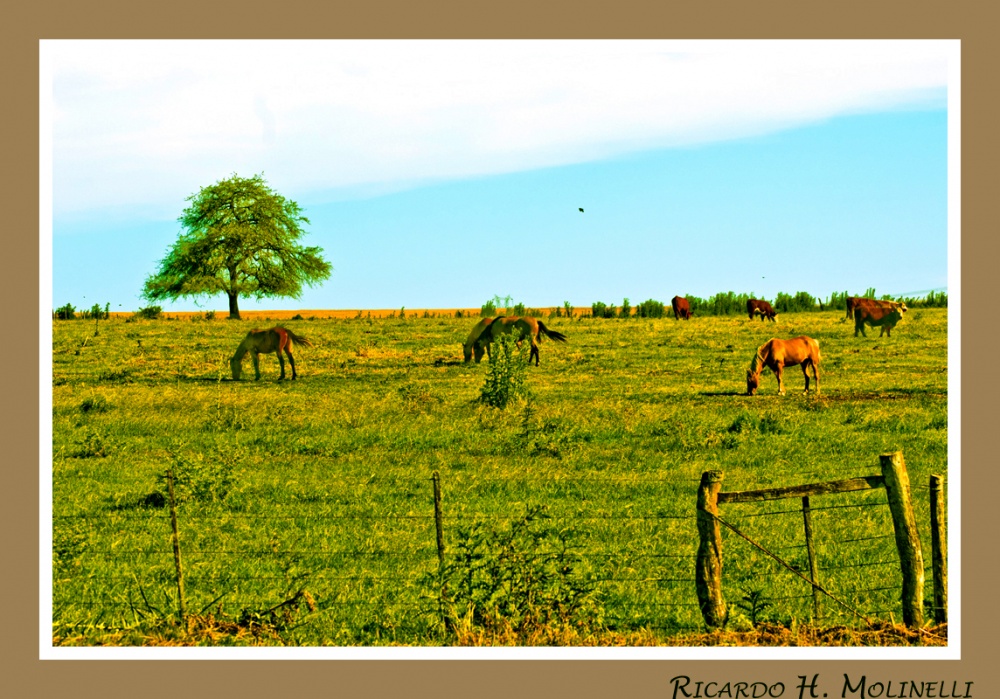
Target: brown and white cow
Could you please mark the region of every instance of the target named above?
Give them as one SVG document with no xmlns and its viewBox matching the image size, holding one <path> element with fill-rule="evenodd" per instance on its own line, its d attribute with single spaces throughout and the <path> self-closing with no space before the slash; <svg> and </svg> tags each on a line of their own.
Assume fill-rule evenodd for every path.
<svg viewBox="0 0 1000 699">
<path fill-rule="evenodd" d="M 904 302 L 887 301 L 872 299 L 864 297 L 852 297 L 848 296 L 846 299 L 846 310 L 847 312 L 846 319 L 850 319 L 854 317 L 854 310 L 859 306 L 863 305 L 880 307 L 892 309 L 899 307 L 904 313 L 907 309 Z"/>
<path fill-rule="evenodd" d="M 747 310 L 749 318 L 753 321 L 755 314 L 759 313 L 762 321 L 767 318 L 775 322 L 776 312 L 769 302 L 763 300 L 753 299 L 747 299 Z"/>
<path fill-rule="evenodd" d="M 894 307 L 886 307 L 863 304 L 855 307 L 854 311 L 855 327 L 855 338 L 861 332 L 863 336 L 867 337 L 864 326 L 881 327 L 880 338 L 883 334 L 891 337 L 891 330 L 902 319 L 902 315 L 905 310 L 905 306 L 901 304 Z"/>
<path fill-rule="evenodd" d="M 672 299 L 671 303 L 674 314 L 675 320 L 684 319 L 689 320 L 692 314 L 690 310 L 689 302 L 685 297 L 676 296 Z"/>
</svg>

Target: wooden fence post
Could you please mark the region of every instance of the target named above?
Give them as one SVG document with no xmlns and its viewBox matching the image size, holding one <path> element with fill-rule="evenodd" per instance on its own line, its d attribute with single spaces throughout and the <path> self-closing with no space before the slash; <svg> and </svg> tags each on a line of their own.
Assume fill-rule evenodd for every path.
<svg viewBox="0 0 1000 699">
<path fill-rule="evenodd" d="M 924 565 L 914 512 L 913 512 L 909 481 L 903 458 L 902 451 L 893 453 L 880 455 L 880 463 L 886 490 L 888 502 L 892 515 L 896 543 L 899 553 L 902 576 L 902 610 L 904 623 L 911 628 L 923 626 L 923 603 Z"/>
<path fill-rule="evenodd" d="M 699 545 L 696 562 L 696 590 L 704 621 L 709 628 L 719 628 L 725 624 L 728 616 L 722 592 L 722 545 L 720 525 L 717 519 L 718 511 L 718 495 L 724 475 L 722 471 L 712 470 L 703 473 L 698 491 L 696 516 L 699 536 Z"/>
<path fill-rule="evenodd" d="M 450 631 L 452 627 L 451 621 L 446 612 L 445 605 L 447 594 L 447 585 L 444 579 L 445 558 L 444 552 L 442 496 L 439 471 L 434 471 L 432 475 L 434 498 L 435 522 L 439 577 L 439 581 L 441 588 L 439 603 L 439 613 L 446 630 Z"/>
<path fill-rule="evenodd" d="M 172 539 L 178 596 L 178 607 L 181 623 L 186 625 L 186 608 L 183 581 L 183 576 L 180 551 L 174 485 L 174 474 L 172 469 L 167 470 L 168 491 L 170 503 L 170 507 L 172 534 Z"/>
<path fill-rule="evenodd" d="M 820 616 L 820 592 L 816 585 L 818 584 L 818 570 L 812 530 L 811 513 L 810 505 L 808 496 L 803 496 L 802 500 L 804 523 L 805 538 L 810 572 L 810 578 L 813 583 L 812 592 L 814 611 L 814 620 L 819 620 Z"/>
<path fill-rule="evenodd" d="M 930 475 L 930 484 L 932 559 L 934 616 L 935 623 L 947 623 L 947 554 L 944 497 L 942 485 L 943 477 L 936 475 Z"/>
</svg>

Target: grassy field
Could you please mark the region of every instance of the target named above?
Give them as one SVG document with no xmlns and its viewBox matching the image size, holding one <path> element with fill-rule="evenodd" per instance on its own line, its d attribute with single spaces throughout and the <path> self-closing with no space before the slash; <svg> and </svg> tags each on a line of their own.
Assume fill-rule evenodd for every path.
<svg viewBox="0 0 1000 699">
<path fill-rule="evenodd" d="M 56 644 L 140 644 L 429 645 L 462 643 L 703 644 L 703 626 L 694 587 L 696 488 L 704 470 L 724 471 L 723 490 L 745 490 L 878 474 L 878 454 L 902 450 L 909 470 L 917 519 L 929 567 L 928 477 L 947 473 L 947 310 L 911 310 L 890 338 L 855 338 L 841 311 L 780 315 L 777 324 L 732 317 L 674 319 L 545 319 L 570 342 L 541 344 L 541 366 L 526 369 L 529 397 L 499 411 L 478 401 L 489 365 L 461 364 L 461 344 L 476 319 L 431 317 L 281 320 L 315 345 L 294 351 L 301 380 L 279 382 L 275 356 L 261 356 L 263 379 L 255 383 L 248 357 L 239 383 L 229 378 L 227 360 L 253 323 L 199 318 L 147 321 L 117 317 L 99 324 L 81 320 L 53 322 L 53 637 Z M 884 491 L 815 498 L 813 504 L 821 583 L 870 620 L 900 620 L 899 570 Z M 750 643 L 778 643 L 761 628 L 865 628 L 859 617 L 827 599 L 815 620 L 809 586 L 728 531 L 724 536 L 724 593 L 731 607 L 730 630 L 750 634 Z M 758 344 L 803 333 L 820 340 L 822 394 L 803 396 L 801 370 L 786 370 L 787 396 L 779 397 L 769 371 L 757 396 L 745 397 L 745 371 Z M 807 571 L 800 510 L 795 500 L 725 507 L 722 517 L 795 567 Z M 175 470 L 188 628 L 174 624 L 178 597 L 165 472 Z M 443 600 L 435 533 L 432 473 L 440 473 L 445 551 Z M 811 635 L 815 643 L 889 643 L 880 637 Z"/>
</svg>

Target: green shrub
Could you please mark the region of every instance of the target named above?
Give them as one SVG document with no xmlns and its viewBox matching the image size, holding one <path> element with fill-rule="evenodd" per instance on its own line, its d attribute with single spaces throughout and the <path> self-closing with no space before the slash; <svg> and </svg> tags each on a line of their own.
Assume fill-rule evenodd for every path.
<svg viewBox="0 0 1000 699">
<path fill-rule="evenodd" d="M 574 540 L 578 536 L 574 530 L 551 524 L 543 506 L 528 506 L 524 515 L 503 525 L 481 521 L 459 528 L 457 552 L 442 569 L 440 577 L 426 576 L 427 583 L 442 583 L 441 606 L 452 629 L 468 632 L 531 634 L 540 631 L 552 632 L 567 629 L 582 631 L 601 628 L 605 613 L 595 594 L 595 583 L 584 569 L 584 561 Z"/>
<path fill-rule="evenodd" d="M 636 313 L 637 317 L 648 318 L 664 318 L 665 310 L 663 303 L 652 299 L 649 299 L 639 304 L 636 309 Z"/>
<path fill-rule="evenodd" d="M 625 318 L 629 318 L 631 315 L 631 306 L 628 298 L 626 297 L 623 302 L 620 312 L 620 317 Z"/>
<path fill-rule="evenodd" d="M 141 308 L 135 312 L 135 315 L 140 318 L 154 320 L 161 318 L 162 314 L 162 308 L 159 306 L 148 306 Z"/>
<path fill-rule="evenodd" d="M 808 312 L 816 310 L 817 302 L 815 298 L 806 292 L 799 291 L 793 296 L 780 292 L 776 295 L 774 305 L 775 310 L 779 313 L 800 312 Z"/>
<path fill-rule="evenodd" d="M 614 318 L 616 315 L 616 307 L 613 305 L 609 305 L 602 302 L 596 302 L 592 304 L 592 317 L 597 318 Z"/>
<path fill-rule="evenodd" d="M 525 382 L 526 370 L 526 361 L 525 354 L 528 344 L 524 343 L 520 349 L 512 335 L 501 335 L 492 345 L 487 375 L 481 391 L 480 400 L 488 405 L 502 410 L 515 399 L 527 396 L 527 387 Z"/>
<path fill-rule="evenodd" d="M 68 303 L 63 306 L 55 310 L 54 313 L 55 318 L 62 320 L 70 320 L 75 319 L 75 307 L 71 304 Z"/>
<path fill-rule="evenodd" d="M 213 458 L 207 458 L 203 453 L 175 456 L 173 466 L 175 481 L 175 498 L 178 503 L 193 501 L 200 502 L 220 502 L 226 498 L 235 483 L 234 466 L 245 455 L 242 449 L 238 449 L 234 452 L 225 456 L 217 455 Z M 165 475 L 160 477 L 162 481 L 162 495 L 167 498 L 168 488 Z"/>
</svg>

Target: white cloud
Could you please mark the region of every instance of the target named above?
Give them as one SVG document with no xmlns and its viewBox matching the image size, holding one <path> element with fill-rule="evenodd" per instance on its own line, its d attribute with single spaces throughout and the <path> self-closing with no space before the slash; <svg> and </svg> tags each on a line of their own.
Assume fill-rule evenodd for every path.
<svg viewBox="0 0 1000 699">
<path fill-rule="evenodd" d="M 127 205 L 161 208 L 165 215 L 176 216 L 178 201 L 210 182 L 233 173 L 264 172 L 277 189 L 290 193 L 339 187 L 475 175 L 578 162 L 644 148 L 689 144 L 761 133 L 852 112 L 905 107 L 935 99 L 941 104 L 948 73 L 949 42 L 903 41 L 670 42 L 666 41 L 266 41 L 45 41 L 52 60 L 55 205 L 58 213 Z"/>
</svg>

